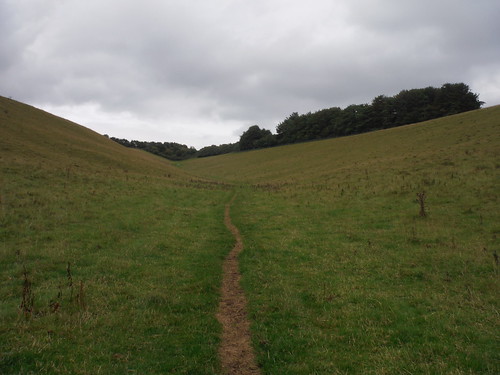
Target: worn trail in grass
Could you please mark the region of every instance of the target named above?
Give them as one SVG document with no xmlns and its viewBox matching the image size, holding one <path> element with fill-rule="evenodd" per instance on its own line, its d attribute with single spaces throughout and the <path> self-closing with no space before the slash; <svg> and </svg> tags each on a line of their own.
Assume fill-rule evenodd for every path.
<svg viewBox="0 0 500 375">
<path fill-rule="evenodd" d="M 500 374 L 498 347 L 499 276 L 498 239 L 500 235 L 498 202 L 500 133 L 500 106 L 416 125 L 356 136 L 191 161 L 178 170 L 167 162 L 135 150 L 127 150 L 101 136 L 66 121 L 0 97 L 0 374 L 112 374 L 116 373 L 179 374 L 220 374 L 219 352 L 222 326 L 217 322 L 223 261 L 235 240 L 223 225 L 224 206 L 231 194 L 230 182 L 240 185 L 230 216 L 245 240 L 245 251 L 239 255 L 242 287 L 248 299 L 248 317 L 252 324 L 252 341 L 261 371 L 267 375 L 316 374 Z M 415 194 L 426 192 L 427 217 L 418 217 L 419 207 Z M 221 181 L 211 183 L 194 175 Z"/>
<path fill-rule="evenodd" d="M 498 240 L 500 219 L 498 205 L 500 130 L 500 106 L 417 125 L 356 136 L 186 162 L 183 167 L 188 171 L 211 174 L 248 187 L 240 189 L 230 214 L 245 240 L 245 250 L 240 257 L 242 284 L 247 297 L 253 344 L 263 373 L 276 375 L 305 374 L 498 374 L 499 290 Z M 427 217 L 420 217 L 417 195 L 424 192 Z"/>
<path fill-rule="evenodd" d="M 223 224 L 224 205 L 231 196 L 227 187 L 203 181 L 176 169 L 167 161 L 139 151 L 126 149 L 89 130 L 31 107 L 0 97 L 0 374 L 216 374 L 221 371 L 217 353 L 221 329 L 216 319 L 223 259 L 231 248 L 234 240 Z"/>
<path fill-rule="evenodd" d="M 226 258 L 223 265 L 223 278 L 221 290 L 221 298 L 217 317 L 223 328 L 222 339 L 219 351 L 219 356 L 224 374 L 239 375 L 256 375 L 261 374 L 256 364 L 255 358 L 251 344 L 250 329 L 250 324 L 247 315 L 247 311 L 246 307 L 247 303 L 244 292 L 240 285 L 241 276 L 239 269 L 238 256 L 243 250 L 243 242 L 238 228 L 232 224 L 230 213 L 231 203 L 233 200 L 225 206 L 225 224 L 235 238 L 235 244 L 233 248 Z"/>
</svg>

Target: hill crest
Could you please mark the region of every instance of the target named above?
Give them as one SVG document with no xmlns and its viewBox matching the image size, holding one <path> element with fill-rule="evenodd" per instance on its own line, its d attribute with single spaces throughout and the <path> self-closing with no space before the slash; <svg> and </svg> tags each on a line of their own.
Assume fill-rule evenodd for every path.
<svg viewBox="0 0 500 375">
<path fill-rule="evenodd" d="M 477 150 L 495 148 L 494 144 L 500 143 L 500 106 L 495 106 L 419 123 L 350 136 L 281 146 L 277 147 L 191 160 L 182 163 L 183 169 L 201 176 L 226 180 L 234 182 L 263 182 L 286 183 L 293 181 L 303 183 L 320 178 L 333 175 L 340 170 L 356 168 L 370 169 L 384 163 L 389 167 L 399 161 L 407 160 L 404 164 L 406 168 L 411 167 L 410 159 L 433 159 L 446 158 L 450 151 L 463 152 L 471 147 Z"/>
<path fill-rule="evenodd" d="M 91 171 L 130 173 L 158 175 L 174 175 L 181 176 L 185 175 L 166 160 L 145 152 L 126 148 L 95 132 L 83 126 L 23 103 L 0 96 L 0 130 L 2 135 L 0 138 L 1 158 L 4 163 L 11 165 L 20 165 L 62 169 L 70 168 Z"/>
</svg>

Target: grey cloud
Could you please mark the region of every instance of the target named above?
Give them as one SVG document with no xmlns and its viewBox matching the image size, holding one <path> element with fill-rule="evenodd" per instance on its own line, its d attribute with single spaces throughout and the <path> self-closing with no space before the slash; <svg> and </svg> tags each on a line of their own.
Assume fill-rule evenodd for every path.
<svg viewBox="0 0 500 375">
<path fill-rule="evenodd" d="M 495 0 L 463 1 L 407 1 L 367 0 L 302 2 L 279 0 L 258 1 L 228 0 L 201 1 L 147 0 L 141 2 L 120 0 L 59 1 L 53 0 L 34 8 L 23 2 L 0 3 L 0 26 L 2 46 L 0 54 L 0 87 L 2 94 L 65 112 L 77 122 L 89 105 L 95 110 L 84 125 L 118 136 L 134 134 L 134 138 L 180 141 L 197 146 L 236 140 L 242 130 L 255 123 L 272 129 L 286 116 L 295 111 L 301 112 L 365 102 L 380 94 L 392 95 L 402 89 L 462 81 L 471 84 L 473 90 L 484 90 L 488 104 L 500 104 L 500 90 L 486 78 L 500 76 L 500 49 L 495 39 L 500 32 L 497 20 L 500 8 Z M 120 129 L 117 118 L 127 124 Z"/>
</svg>

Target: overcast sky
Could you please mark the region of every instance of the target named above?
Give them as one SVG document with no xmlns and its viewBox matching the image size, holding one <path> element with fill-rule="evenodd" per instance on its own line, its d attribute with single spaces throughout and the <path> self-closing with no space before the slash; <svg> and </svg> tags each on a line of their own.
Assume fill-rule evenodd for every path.
<svg viewBox="0 0 500 375">
<path fill-rule="evenodd" d="M 233 142 L 250 126 L 256 124 L 274 131 L 278 123 L 293 112 L 303 113 L 329 107 L 368 103 L 378 94 L 393 95 L 404 89 L 440 86 L 445 83 L 465 82 L 488 106 L 500 104 L 500 0 L 140 0 L 0 0 L 0 94 L 38 107 L 81 124 L 100 133 L 121 138 L 176 142 L 196 147 Z"/>
</svg>

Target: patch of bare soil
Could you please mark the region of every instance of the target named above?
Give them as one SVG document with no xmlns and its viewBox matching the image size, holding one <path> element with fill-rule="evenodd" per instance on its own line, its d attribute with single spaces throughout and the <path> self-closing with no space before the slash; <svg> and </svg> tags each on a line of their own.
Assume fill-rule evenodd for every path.
<svg viewBox="0 0 500 375">
<path fill-rule="evenodd" d="M 250 328 L 250 324 L 247 317 L 246 307 L 247 303 L 243 290 L 240 285 L 241 276 L 239 270 L 238 255 L 243 249 L 243 243 L 238 229 L 232 224 L 230 216 L 230 208 L 231 202 L 225 207 L 225 225 L 233 234 L 236 240 L 234 247 L 225 259 L 223 266 L 223 278 L 221 290 L 221 298 L 217 318 L 223 327 L 222 340 L 219 350 L 219 355 L 224 374 L 237 375 L 255 375 L 260 374 L 260 369 L 256 364 L 255 357 L 251 343 Z"/>
</svg>

